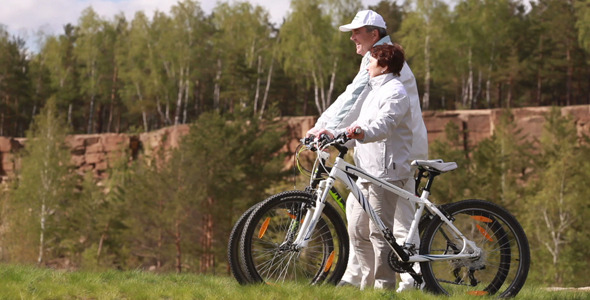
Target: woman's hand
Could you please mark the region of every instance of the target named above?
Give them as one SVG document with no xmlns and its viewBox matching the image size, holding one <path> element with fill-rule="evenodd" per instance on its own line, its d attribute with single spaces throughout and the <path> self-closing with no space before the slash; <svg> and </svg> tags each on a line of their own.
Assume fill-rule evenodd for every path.
<svg viewBox="0 0 590 300">
<path fill-rule="evenodd" d="M 359 126 L 357 125 L 353 125 L 346 128 L 347 137 L 353 139 L 363 140 L 365 136 L 364 130 Z"/>
</svg>

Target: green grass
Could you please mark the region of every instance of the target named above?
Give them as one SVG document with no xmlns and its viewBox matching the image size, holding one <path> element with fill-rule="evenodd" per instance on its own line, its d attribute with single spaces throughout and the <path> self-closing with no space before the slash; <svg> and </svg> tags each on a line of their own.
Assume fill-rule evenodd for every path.
<svg viewBox="0 0 590 300">
<path fill-rule="evenodd" d="M 206 276 L 191 274 L 157 274 L 139 271 L 71 272 L 23 266 L 0 265 L 0 299 L 253 299 L 257 300 L 274 299 L 366 299 L 472 299 L 477 297 L 462 296 L 458 297 L 443 297 L 415 291 L 398 294 L 389 291 L 377 290 L 369 290 L 361 291 L 353 287 L 317 286 L 286 284 L 278 286 L 264 285 L 241 286 L 230 276 Z M 526 286 L 515 299 L 590 299 L 590 292 L 568 291 L 550 292 L 541 287 Z"/>
</svg>

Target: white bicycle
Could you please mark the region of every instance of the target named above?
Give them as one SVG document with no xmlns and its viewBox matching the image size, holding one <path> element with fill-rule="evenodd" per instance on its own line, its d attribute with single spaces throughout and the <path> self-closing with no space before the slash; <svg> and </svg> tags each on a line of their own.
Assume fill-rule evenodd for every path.
<svg viewBox="0 0 590 300">
<path fill-rule="evenodd" d="M 345 161 L 344 157 L 348 150 L 344 145 L 348 139 L 343 132 L 333 139 L 325 138 L 319 140 L 307 139 L 302 140 L 305 146 L 316 153 L 316 160 L 310 178 L 310 186 L 315 187 L 312 191 L 290 191 L 273 196 L 255 206 L 249 214 L 240 237 L 239 253 L 241 268 L 249 282 L 279 283 L 288 280 L 315 284 L 323 282 L 337 283 L 345 271 L 349 249 L 347 229 L 340 213 L 326 201 L 336 181 L 342 182 L 352 193 L 375 224 L 379 227 L 392 250 L 388 264 L 397 272 L 408 272 L 415 280 L 417 285 L 425 284 L 424 289 L 434 293 L 450 294 L 493 295 L 500 297 L 514 297 L 525 283 L 530 265 L 530 253 L 526 234 L 514 216 L 503 208 L 489 201 L 470 199 L 452 203 L 440 208 L 428 200 L 435 177 L 458 168 L 456 163 L 439 160 L 425 160 L 412 162 L 418 169 L 418 179 L 428 178 L 420 197 L 372 176 L 361 169 Z M 390 228 L 386 228 L 354 182 L 358 176 L 389 190 L 417 207 L 408 237 L 420 229 L 421 241 L 419 249 L 408 240 L 402 245 L 397 244 Z M 332 166 L 327 165 L 329 147 L 334 147 L 339 153 Z M 422 274 L 417 274 L 412 267 L 416 263 L 420 264 Z"/>
</svg>

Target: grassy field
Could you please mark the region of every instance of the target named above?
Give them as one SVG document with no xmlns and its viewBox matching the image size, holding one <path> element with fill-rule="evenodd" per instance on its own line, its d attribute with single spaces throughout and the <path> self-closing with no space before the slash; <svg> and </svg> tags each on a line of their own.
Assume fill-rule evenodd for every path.
<svg viewBox="0 0 590 300">
<path fill-rule="evenodd" d="M 156 274 L 138 271 L 76 272 L 59 271 L 25 266 L 0 265 L 0 299 L 254 299 L 258 300 L 271 299 L 364 299 L 472 299 L 476 297 L 463 296 L 443 297 L 415 291 L 398 294 L 392 292 L 376 290 L 361 291 L 351 287 L 315 286 L 288 284 L 278 286 L 260 285 L 240 286 L 232 277 L 222 276 L 203 276 L 191 274 Z M 590 299 L 590 293 L 579 291 L 548 291 L 544 288 L 529 285 L 524 288 L 515 299 Z"/>
</svg>

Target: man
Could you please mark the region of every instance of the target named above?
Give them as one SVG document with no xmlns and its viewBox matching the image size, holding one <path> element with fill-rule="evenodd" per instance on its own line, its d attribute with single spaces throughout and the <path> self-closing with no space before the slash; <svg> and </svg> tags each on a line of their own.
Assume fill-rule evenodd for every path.
<svg viewBox="0 0 590 300">
<path fill-rule="evenodd" d="M 351 32 L 351 40 L 355 43 L 356 53 L 363 56 L 358 73 L 346 89 L 320 117 L 313 128 L 308 131 L 307 135 L 319 136 L 325 134 L 332 135 L 336 132 L 341 132 L 355 120 L 357 120 L 360 103 L 356 103 L 359 96 L 366 86 L 369 80 L 369 75 L 367 69 L 369 63 L 370 49 L 376 45 L 391 44 L 391 39 L 387 35 L 385 22 L 381 16 L 372 10 L 364 10 L 358 12 L 350 24 L 340 26 L 339 30 L 343 32 Z M 412 122 L 411 127 L 413 135 L 413 140 L 409 164 L 411 160 L 420 159 L 427 159 L 428 149 L 427 132 L 423 121 L 415 78 L 408 65 L 404 63 L 400 78 L 408 95 L 412 112 Z M 340 284 L 351 284 L 358 287 L 361 283 L 362 273 L 352 244 L 347 269 Z M 400 213 L 395 215 L 396 225 L 400 223 L 408 226 L 394 226 L 399 229 L 393 232 L 397 241 L 405 239 L 413 216 Z M 407 289 L 413 288 L 413 278 L 407 274 L 401 274 L 401 281 L 397 291 L 400 292 Z M 411 177 L 403 188 L 410 192 L 414 192 L 415 182 Z M 354 198 L 349 194 L 346 209 L 348 218 Z M 416 234 L 411 241 L 418 247 L 419 238 Z M 407 207 L 396 211 L 414 211 L 415 207 Z"/>
</svg>

